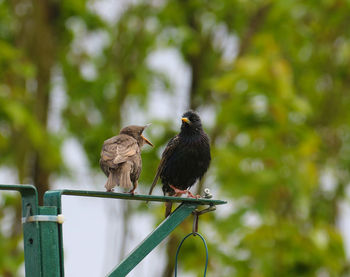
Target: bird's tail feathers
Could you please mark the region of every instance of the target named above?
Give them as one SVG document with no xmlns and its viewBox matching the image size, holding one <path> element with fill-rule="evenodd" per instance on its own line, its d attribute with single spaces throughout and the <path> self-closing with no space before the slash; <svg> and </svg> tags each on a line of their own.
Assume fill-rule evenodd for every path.
<svg viewBox="0 0 350 277">
<path fill-rule="evenodd" d="M 155 177 L 152 183 L 151 187 L 149 191 L 149 195 L 151 195 L 155 186 L 156 185 L 159 178 L 160 173 L 160 169 L 159 171 L 158 169 Z"/>
<path fill-rule="evenodd" d="M 133 185 L 130 178 L 131 165 L 127 163 L 120 167 L 114 170 L 110 170 L 107 181 L 105 185 L 106 190 L 110 192 L 115 186 L 119 186 L 124 189 L 127 190 L 131 190 L 133 187 Z"/>
<path fill-rule="evenodd" d="M 107 183 L 106 181 L 105 187 L 108 192 L 112 191 L 112 190 L 117 184 L 117 177 L 118 177 L 116 173 L 117 172 L 111 171 L 108 176 Z"/>
<path fill-rule="evenodd" d="M 155 186 L 156 185 L 159 178 L 160 172 L 160 170 L 158 169 L 155 177 L 150 188 L 148 196 L 149 195 L 151 195 Z M 149 201 L 146 201 L 146 203 L 147 205 Z"/>
<path fill-rule="evenodd" d="M 125 189 L 129 190 L 133 188 L 133 185 L 130 178 L 131 167 L 133 166 L 127 162 L 126 162 L 119 168 L 119 172 L 118 177 L 117 184 L 121 187 Z"/>
<path fill-rule="evenodd" d="M 123 172 L 119 177 L 118 185 L 122 188 L 124 189 L 128 189 L 128 190 L 133 188 L 132 182 L 131 182 L 129 173 L 127 173 Z"/>
</svg>

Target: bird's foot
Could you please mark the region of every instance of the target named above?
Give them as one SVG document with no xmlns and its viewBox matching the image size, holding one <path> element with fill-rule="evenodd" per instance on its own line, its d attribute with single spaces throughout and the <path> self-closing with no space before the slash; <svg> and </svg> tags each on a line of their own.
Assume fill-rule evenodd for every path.
<svg viewBox="0 0 350 277">
<path fill-rule="evenodd" d="M 129 191 L 129 195 L 130 194 L 134 196 L 136 192 L 135 193 L 135 189 L 133 189 Z"/>
<path fill-rule="evenodd" d="M 189 193 L 188 192 L 188 190 L 181 190 L 177 188 L 172 185 L 168 185 L 174 190 L 175 194 L 174 195 L 175 197 L 180 196 L 183 194 Z"/>
<path fill-rule="evenodd" d="M 107 190 L 107 192 L 114 192 L 114 191 L 113 187 L 112 189 Z"/>
<path fill-rule="evenodd" d="M 188 190 L 181 190 L 177 188 L 172 185 L 168 185 L 174 190 L 175 194 L 174 193 L 175 198 L 177 196 L 181 196 L 183 194 L 187 194 L 188 197 L 198 199 L 202 196 L 198 195 L 194 195 Z"/>
<path fill-rule="evenodd" d="M 188 189 L 187 192 L 188 197 L 192 198 L 199 199 L 201 196 L 197 194 L 198 195 L 193 195 Z"/>
</svg>

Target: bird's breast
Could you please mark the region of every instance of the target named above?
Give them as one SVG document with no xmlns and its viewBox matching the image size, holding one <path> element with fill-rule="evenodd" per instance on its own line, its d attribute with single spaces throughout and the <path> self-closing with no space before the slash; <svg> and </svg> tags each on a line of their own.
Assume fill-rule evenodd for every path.
<svg viewBox="0 0 350 277">
<path fill-rule="evenodd" d="M 205 137 L 199 136 L 195 137 L 187 137 L 180 139 L 178 144 L 172 154 L 167 160 L 162 171 L 161 176 L 163 183 L 167 183 L 172 184 L 183 189 L 185 189 L 193 185 L 196 179 L 201 178 L 207 169 L 209 165 L 210 161 L 210 147 L 208 141 Z"/>
</svg>

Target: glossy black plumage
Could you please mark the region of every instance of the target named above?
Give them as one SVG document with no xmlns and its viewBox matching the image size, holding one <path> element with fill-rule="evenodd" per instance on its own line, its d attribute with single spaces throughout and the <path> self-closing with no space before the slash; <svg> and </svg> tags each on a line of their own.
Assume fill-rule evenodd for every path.
<svg viewBox="0 0 350 277">
<path fill-rule="evenodd" d="M 183 113 L 181 129 L 180 133 L 171 139 L 168 143 L 164 151 L 149 193 L 150 195 L 159 178 L 160 178 L 163 184 L 162 188 L 164 195 L 176 196 L 183 193 L 187 190 L 199 179 L 201 179 L 209 167 L 211 159 L 210 150 L 210 144 L 208 136 L 203 130 L 200 118 L 196 112 L 190 111 Z M 166 217 L 170 213 L 171 209 L 169 202 L 168 204 L 166 213 Z M 182 191 L 183 192 L 176 191 L 170 186 Z"/>
</svg>

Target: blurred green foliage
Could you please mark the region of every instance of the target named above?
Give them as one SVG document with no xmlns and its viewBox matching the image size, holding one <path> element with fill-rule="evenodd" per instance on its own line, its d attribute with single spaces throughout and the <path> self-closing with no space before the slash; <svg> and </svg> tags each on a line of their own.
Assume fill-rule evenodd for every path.
<svg viewBox="0 0 350 277">
<path fill-rule="evenodd" d="M 48 188 L 50 175 L 67 173 L 60 154 L 61 143 L 67 137 L 75 136 L 83 145 L 92 167 L 98 170 L 99 150 L 104 139 L 116 134 L 130 111 L 127 106 L 134 102 L 140 111 L 144 111 L 155 81 L 171 94 L 173 90 L 171 77 L 150 68 L 148 59 L 155 51 L 168 48 L 175 49 L 191 72 L 188 106 L 201 111 L 213 111 L 214 124 L 203 123 L 212 140 L 212 165 L 204 186 L 212 187 L 216 198 L 229 200 L 229 209 L 220 208 L 215 214 L 202 216 L 200 226 L 210 242 L 210 276 L 349 276 L 349 263 L 346 259 L 342 237 L 337 226 L 340 202 L 347 198 L 345 192 L 349 183 L 350 147 L 350 97 L 348 89 L 350 84 L 350 32 L 349 26 L 350 2 L 346 0 L 302 1 L 271 1 L 265 0 L 247 1 L 217 0 L 141 1 L 125 4 L 117 20 L 107 20 L 96 12 L 97 1 L 34 1 L 15 0 L 0 2 L 0 164 L 17 168 L 19 182 L 35 183 L 42 192 Z M 47 119 L 52 99 L 53 76 L 60 76 L 67 98 L 62 113 L 62 124 L 57 131 L 50 126 Z M 194 243 L 183 248 L 181 262 L 185 269 L 200 277 L 203 260 L 202 249 Z M 143 153 L 144 168 L 140 182 L 150 184 L 159 160 L 157 149 Z M 10 260 L 5 254 L 18 248 L 18 239 L 14 234 L 11 251 L 0 239 L 0 266 L 14 275 L 19 264 L 18 259 Z M 168 121 L 157 118 L 152 123 L 161 129 L 151 139 L 159 149 L 175 132 Z M 171 276 L 174 248 L 181 237 L 192 228 L 188 221 L 173 236 L 168 248 L 169 263 L 163 276 Z"/>
</svg>

